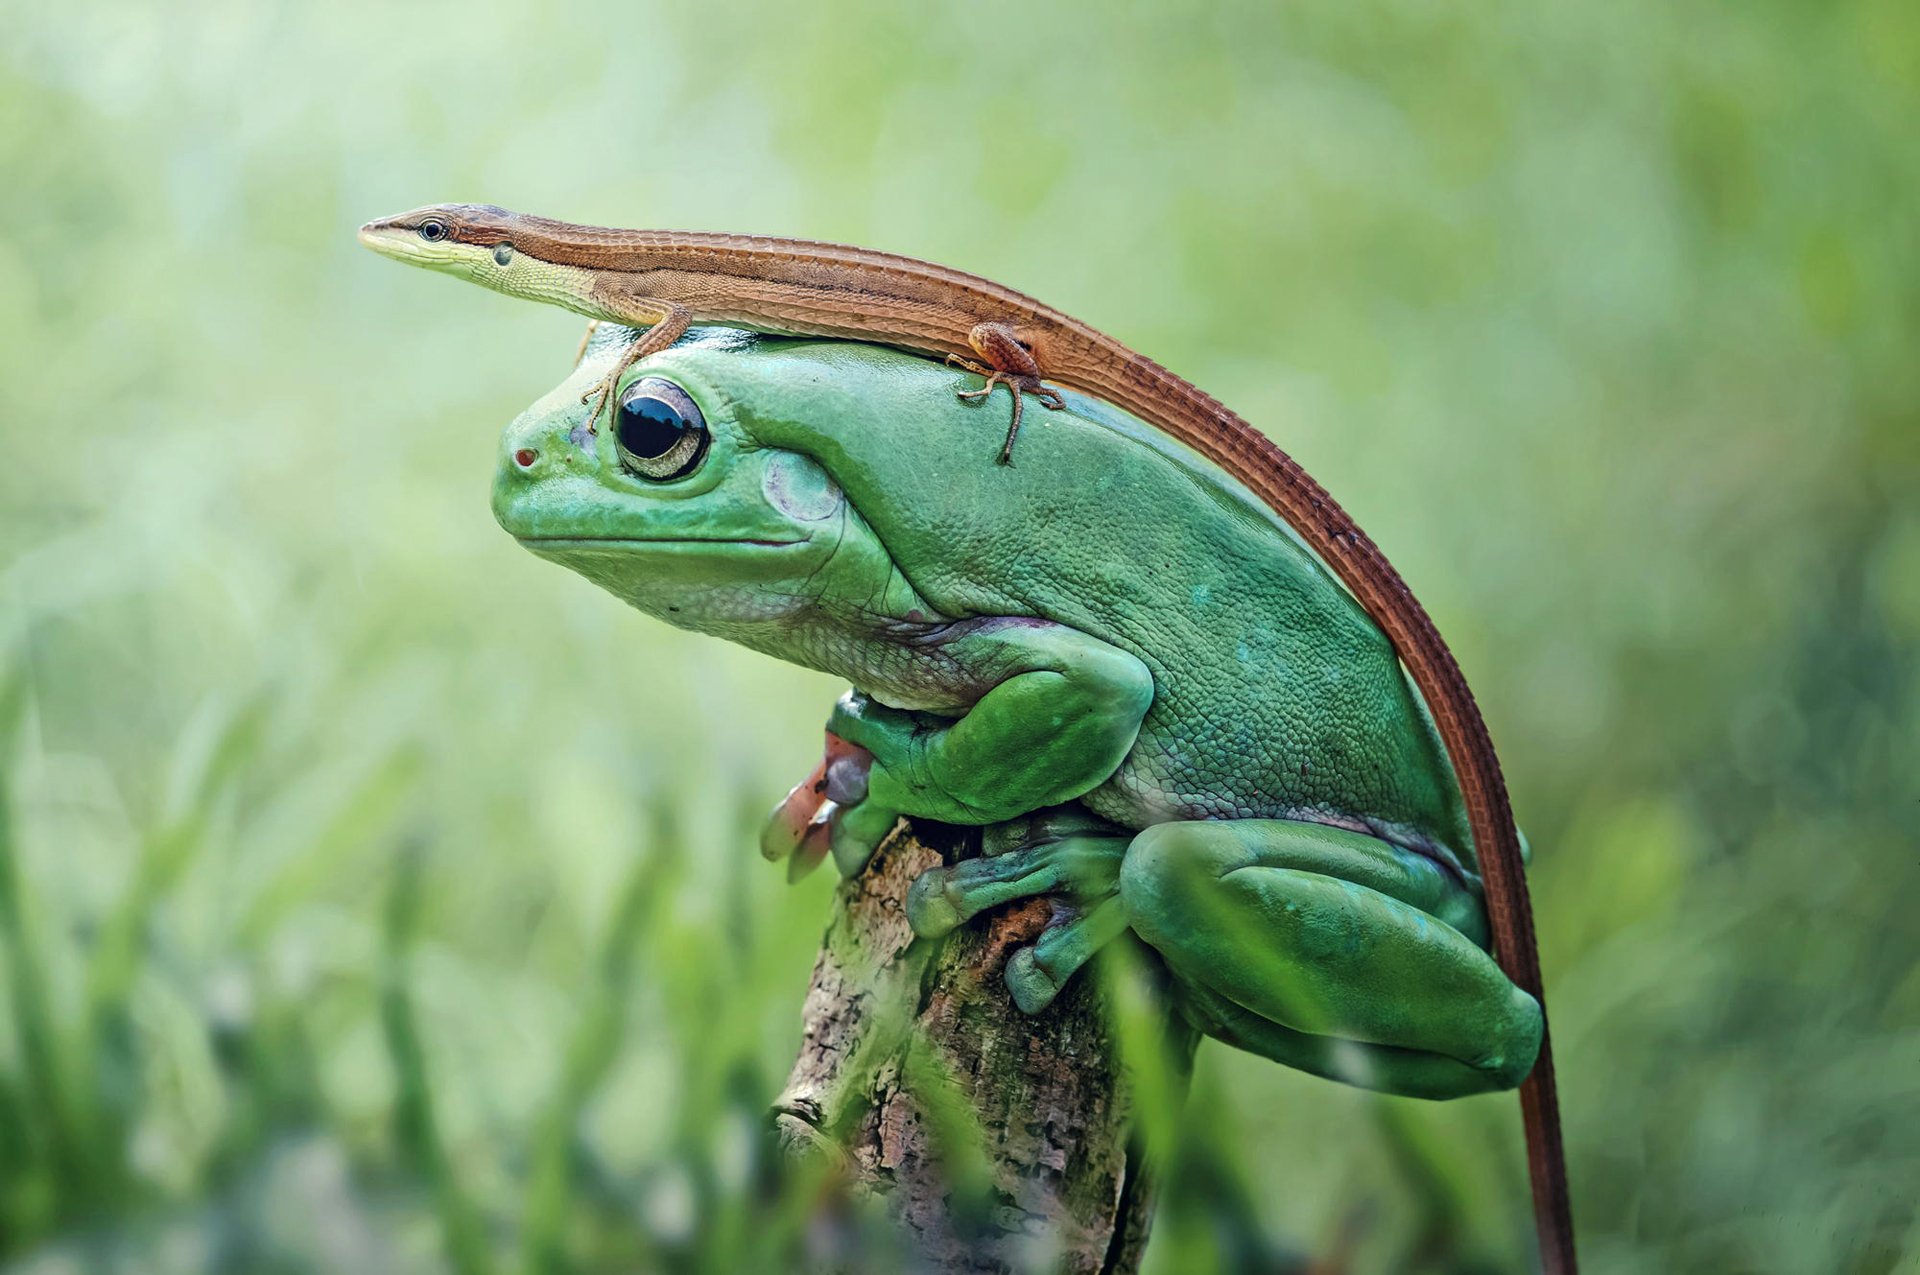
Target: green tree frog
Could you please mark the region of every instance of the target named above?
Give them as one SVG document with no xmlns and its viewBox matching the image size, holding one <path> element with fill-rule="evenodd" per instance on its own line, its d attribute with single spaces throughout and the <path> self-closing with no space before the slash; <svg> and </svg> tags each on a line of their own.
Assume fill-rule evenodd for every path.
<svg viewBox="0 0 1920 1275">
<path fill-rule="evenodd" d="M 1050 895 L 1054 921 L 1008 962 L 1005 979 L 1019 1008 L 1038 1013 L 1101 946 L 1129 929 L 1164 960 L 1177 1010 L 1203 1033 L 1298 1069 L 1383 1091 L 1437 1098 L 1517 1086 L 1535 1061 L 1543 1015 L 1489 957 L 1479 874 L 1455 778 L 1428 716 L 1381 631 L 1277 516 L 1221 471 L 1119 409 L 1077 394 L 1024 438 L 1016 465 L 997 465 L 1005 415 L 955 400 L 956 371 L 887 347 L 706 329 L 630 368 L 617 384 L 613 420 L 594 430 L 583 402 L 634 334 L 604 329 L 572 376 L 505 430 L 493 500 L 497 521 L 525 546 L 663 620 L 843 678 L 854 688 L 832 710 L 823 762 L 774 812 L 762 848 L 805 869 L 831 855 L 843 873 L 857 873 L 902 816 L 982 826 L 986 854 L 925 872 L 907 899 L 913 930 L 933 937 L 1017 897 Z"/>
</svg>

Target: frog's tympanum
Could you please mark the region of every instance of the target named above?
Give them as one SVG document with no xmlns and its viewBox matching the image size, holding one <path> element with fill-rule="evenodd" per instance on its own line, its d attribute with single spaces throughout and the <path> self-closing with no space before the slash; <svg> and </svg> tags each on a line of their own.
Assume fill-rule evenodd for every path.
<svg viewBox="0 0 1920 1275">
<path fill-rule="evenodd" d="M 708 331 L 633 365 L 615 388 L 616 413 L 591 430 L 583 402 L 634 334 L 607 331 L 572 377 L 507 428 L 493 502 L 498 521 L 525 545 L 658 618 L 844 678 L 853 688 L 830 714 L 825 760 L 775 812 L 762 847 L 803 871 L 830 854 L 844 874 L 857 873 L 902 815 L 984 827 L 984 855 L 923 874 L 907 899 L 914 931 L 933 937 L 1009 900 L 1043 894 L 1057 901 L 1051 926 L 1007 963 L 1006 980 L 1021 1009 L 1038 1013 L 1101 946 L 1129 928 L 1164 959 L 1179 1011 L 1204 1033 L 1299 1069 L 1390 1092 L 1444 1098 L 1519 1084 L 1536 1058 L 1543 1015 L 1489 957 L 1480 878 L 1456 780 L 1427 714 L 1381 631 L 1277 517 L 1224 473 L 1130 416 L 1080 395 L 1027 431 L 1014 465 L 997 465 L 1006 413 L 956 401 L 960 373 L 886 347 Z"/>
</svg>

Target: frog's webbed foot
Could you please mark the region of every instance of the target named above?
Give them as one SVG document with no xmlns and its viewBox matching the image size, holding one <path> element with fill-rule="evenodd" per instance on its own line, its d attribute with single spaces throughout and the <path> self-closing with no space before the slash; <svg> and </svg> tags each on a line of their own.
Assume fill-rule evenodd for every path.
<svg viewBox="0 0 1920 1275">
<path fill-rule="evenodd" d="M 1069 978 L 1099 950 L 1129 927 L 1122 902 L 1116 895 L 1083 907 L 1056 901 L 1054 914 L 1036 942 L 1013 953 L 1003 975 L 1018 1009 L 1034 1015 L 1047 1007 L 1064 987 Z"/>
<path fill-rule="evenodd" d="M 983 856 L 922 873 L 910 890 L 907 902 L 908 919 L 917 936 L 942 936 L 987 909 L 1020 898 L 1042 895 L 1052 896 L 1054 914 L 1036 942 L 1012 954 L 1005 977 L 1017 1005 L 1026 1013 L 1037 1013 L 1053 1000 L 1069 978 L 1100 948 L 1126 928 L 1125 913 L 1118 896 L 1119 874 L 1131 833 L 1100 820 L 1075 807 L 1063 807 L 989 829 Z"/>
<path fill-rule="evenodd" d="M 983 321 L 969 332 L 969 343 L 979 357 L 979 362 L 949 353 L 946 362 L 986 379 L 982 389 L 955 392 L 958 399 L 974 402 L 987 400 L 997 385 L 1006 384 L 1012 396 L 1012 419 L 997 462 L 1011 464 L 1012 450 L 1022 422 L 1024 394 L 1034 394 L 1049 410 L 1062 410 L 1066 404 L 1059 392 L 1043 382 L 1041 370 L 1032 352 L 1007 325 Z"/>
<path fill-rule="evenodd" d="M 1109 897 L 1117 893 L 1121 865 L 1131 833 L 1099 819 L 1076 806 L 1063 806 L 990 827 L 983 832 L 983 855 L 946 867 L 929 869 L 916 880 L 907 899 L 908 918 L 917 936 L 929 938 L 942 936 L 985 910 L 1021 898 L 1054 893 L 1081 900 Z"/>
<path fill-rule="evenodd" d="M 776 807 L 763 830 L 760 843 L 763 856 L 770 860 L 788 859 L 788 881 L 796 881 L 811 873 L 830 852 L 843 875 L 851 876 L 861 870 L 898 820 L 898 812 L 883 809 L 867 799 L 868 776 L 874 757 L 869 751 L 828 731 L 822 760 Z"/>
</svg>

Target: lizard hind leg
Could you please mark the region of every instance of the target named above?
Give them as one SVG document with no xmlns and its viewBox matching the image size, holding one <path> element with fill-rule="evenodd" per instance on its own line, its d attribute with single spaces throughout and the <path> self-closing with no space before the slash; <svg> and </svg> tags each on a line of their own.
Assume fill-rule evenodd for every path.
<svg viewBox="0 0 1920 1275">
<path fill-rule="evenodd" d="M 1012 396 L 1012 419 L 997 462 L 1010 465 L 1014 446 L 1022 423 L 1024 394 L 1033 393 L 1049 410 L 1060 410 L 1066 406 L 1058 391 L 1044 384 L 1041 369 L 1030 348 L 1019 340 L 1011 327 L 998 322 L 982 322 L 972 327 L 968 336 L 969 344 L 979 357 L 978 362 L 955 355 L 948 355 L 947 363 L 987 378 L 983 389 L 957 392 L 957 398 L 968 401 L 986 400 L 997 384 L 1005 384 Z"/>
</svg>

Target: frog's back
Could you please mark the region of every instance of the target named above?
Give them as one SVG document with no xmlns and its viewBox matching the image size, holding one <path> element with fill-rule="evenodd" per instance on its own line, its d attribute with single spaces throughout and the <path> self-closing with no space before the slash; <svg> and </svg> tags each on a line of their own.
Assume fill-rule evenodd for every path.
<svg viewBox="0 0 1920 1275">
<path fill-rule="evenodd" d="M 1045 413 L 1030 401 L 1012 467 L 992 463 L 1006 422 L 1006 396 L 995 394 L 989 411 L 955 402 L 946 418 L 903 439 L 887 408 L 902 393 L 923 393 L 951 398 L 957 375 L 910 356 L 830 343 L 796 342 L 782 350 L 784 371 L 767 368 L 765 350 L 737 370 L 765 380 L 734 400 L 755 405 L 755 430 L 813 429 L 812 447 L 921 595 L 948 617 L 1025 615 L 1063 623 L 1133 653 L 1153 672 L 1156 696 L 1135 746 L 1114 778 L 1084 799 L 1101 814 L 1132 826 L 1194 818 L 1304 818 L 1368 831 L 1475 871 L 1456 781 L 1430 721 L 1380 629 L 1272 511 L 1219 469 L 1130 416 L 1095 400 L 1069 395 L 1069 411 Z"/>
</svg>

